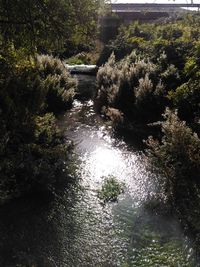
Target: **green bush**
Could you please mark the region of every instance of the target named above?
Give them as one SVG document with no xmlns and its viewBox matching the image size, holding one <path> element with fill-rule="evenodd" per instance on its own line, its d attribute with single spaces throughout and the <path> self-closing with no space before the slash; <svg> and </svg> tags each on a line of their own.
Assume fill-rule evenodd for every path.
<svg viewBox="0 0 200 267">
<path fill-rule="evenodd" d="M 103 112 L 106 113 L 108 108 L 114 108 L 120 111 L 129 122 L 137 122 L 148 123 L 154 121 L 159 120 L 166 106 L 177 108 L 180 117 L 190 123 L 193 128 L 198 130 L 199 112 L 199 73 L 200 55 L 199 51 L 200 23 L 199 17 L 194 14 L 191 16 L 183 16 L 169 22 L 167 25 L 163 23 L 147 24 L 136 22 L 129 26 L 120 28 L 119 34 L 116 39 L 109 43 L 105 49 L 107 56 L 115 54 L 114 60 L 111 65 L 111 59 L 104 65 L 100 68 L 97 77 L 98 93 L 99 111 L 103 107 Z"/>
<path fill-rule="evenodd" d="M 172 20 L 167 23 L 160 23 L 148 24 L 135 22 L 127 27 L 121 27 L 119 30 L 119 34 L 116 39 L 108 44 L 103 51 L 100 61 L 104 63 L 108 59 L 112 52 L 114 52 L 117 60 L 121 60 L 135 50 L 141 58 L 149 58 L 153 63 L 157 63 L 160 56 L 165 52 L 166 58 L 166 62 L 168 66 L 172 65 L 181 72 L 183 71 L 186 61 L 191 57 L 199 58 L 199 47 L 198 40 L 200 36 L 199 26 L 200 22 L 199 17 L 194 14 L 192 19 L 188 16 L 183 16 L 176 20 Z M 175 85 L 177 80 L 172 80 Z M 170 89 L 174 89 L 170 85 Z"/>
<path fill-rule="evenodd" d="M 74 96 L 77 83 L 76 79 L 72 78 L 69 72 L 64 65 L 61 60 L 52 56 L 46 55 L 37 56 L 37 60 L 36 67 L 38 69 L 40 77 L 43 79 L 43 85 L 47 95 L 46 94 L 47 110 L 49 111 L 58 112 L 66 109 L 70 107 L 73 101 Z"/>
<path fill-rule="evenodd" d="M 80 53 L 76 55 L 71 57 L 72 58 L 68 58 L 66 61 L 67 64 L 74 65 L 89 64 L 93 63 L 91 62 L 92 60 L 89 54 L 90 53 Z"/>
<path fill-rule="evenodd" d="M 34 137 L 35 141 L 37 144 L 41 144 L 46 147 L 53 146 L 56 144 L 60 142 L 60 132 L 58 127 L 56 124 L 56 120 L 53 114 L 51 113 L 46 113 L 45 115 L 41 116 L 36 116 L 34 121 L 35 123 Z"/>
<path fill-rule="evenodd" d="M 70 146 L 67 145 L 56 124 L 56 117 L 51 113 L 46 113 L 51 107 L 49 100 L 50 97 L 54 97 L 53 92 L 55 95 L 55 102 L 60 104 L 51 108 L 54 110 L 59 111 L 67 107 L 68 103 L 72 101 L 73 90 L 76 82 L 64 68 L 61 61 L 52 57 L 46 56 L 30 57 L 24 54 L 24 58 L 20 58 L 17 51 L 11 49 L 1 53 L 0 60 L 0 121 L 1 125 L 0 138 L 0 203 L 35 189 L 39 190 L 48 189 L 63 173 L 66 168 L 64 162 L 68 157 Z"/>
<path fill-rule="evenodd" d="M 200 140 L 196 133 L 193 133 L 191 129 L 187 126 L 185 122 L 180 120 L 177 115 L 177 112 L 172 112 L 171 110 L 167 109 L 164 115 L 165 120 L 162 124 L 162 128 L 163 136 L 161 142 L 155 140 L 150 136 L 147 142 L 149 147 L 148 154 L 153 164 L 162 175 L 161 182 L 165 181 L 164 184 L 164 189 L 168 197 L 173 199 L 178 197 L 180 193 L 185 188 L 190 184 L 196 184 L 200 185 Z"/>
<path fill-rule="evenodd" d="M 159 69 L 153 63 L 148 60 L 141 60 L 133 53 L 120 62 L 116 62 L 114 54 L 112 54 L 107 63 L 98 70 L 97 77 L 97 83 L 98 89 L 97 102 L 100 107 L 99 109 L 105 113 L 107 113 L 107 109 L 112 108 L 118 109 L 128 120 L 132 121 L 136 120 L 145 121 L 154 120 L 159 117 L 163 108 L 162 102 L 164 102 L 163 97 L 164 86 L 158 77 Z M 143 108 L 145 104 L 145 109 Z"/>
<path fill-rule="evenodd" d="M 200 114 L 200 105 L 199 107 L 200 99 L 200 75 L 198 72 L 196 75 L 187 82 L 178 87 L 175 91 L 170 91 L 168 95 L 168 96 L 173 103 L 173 105 L 177 108 L 182 119 L 186 120 L 191 123 L 196 122 L 198 122 Z"/>
<path fill-rule="evenodd" d="M 111 106 L 115 106 L 117 100 L 116 100 L 119 90 L 119 82 L 120 72 L 115 64 L 115 56 L 116 55 L 112 54 L 107 63 L 103 66 L 99 68 L 97 75 L 97 86 L 99 90 L 98 89 L 97 101 L 100 109 L 104 106 L 106 107 Z"/>
<path fill-rule="evenodd" d="M 98 192 L 98 195 L 99 199 L 103 201 L 104 203 L 112 201 L 117 201 L 119 195 L 123 193 L 124 191 L 124 185 L 119 183 L 114 176 L 107 176 L 109 177 L 105 177 L 102 187 Z"/>
<path fill-rule="evenodd" d="M 199 223 L 200 211 L 200 137 L 188 127 L 185 122 L 180 120 L 177 115 L 177 112 L 172 112 L 171 110 L 167 109 L 164 115 L 165 120 L 162 124 L 163 137 L 161 141 L 155 140 L 151 137 L 148 138 L 147 144 L 149 148 L 147 153 L 153 168 L 157 173 L 157 179 L 155 183 L 157 187 L 157 203 L 165 201 L 169 209 L 177 214 L 184 227 L 184 229 L 189 231 L 190 236 L 192 236 L 197 247 L 197 251 L 199 251 L 199 240 L 200 227 Z"/>
<path fill-rule="evenodd" d="M 34 60 L 29 61 L 28 59 L 24 59 L 23 63 L 19 62 L 18 61 L 17 65 L 14 59 L 13 64 L 6 60 L 1 60 L 1 65 L 2 73 L 1 71 L 0 98 L 0 102 L 1 112 L 0 117 L 2 122 L 5 126 L 5 132 L 9 134 L 9 142 L 16 143 L 20 142 L 20 139 L 24 140 L 24 142 L 28 142 L 32 139 L 34 130 L 34 124 L 33 120 L 34 116 L 44 108 L 45 104 L 46 93 L 42 85 L 41 79 L 39 75 L 35 69 Z"/>
</svg>

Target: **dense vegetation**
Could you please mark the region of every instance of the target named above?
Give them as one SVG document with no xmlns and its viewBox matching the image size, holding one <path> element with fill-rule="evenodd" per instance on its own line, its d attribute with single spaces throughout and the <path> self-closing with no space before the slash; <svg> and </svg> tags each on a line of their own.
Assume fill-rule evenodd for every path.
<svg viewBox="0 0 200 267">
<path fill-rule="evenodd" d="M 100 68 L 97 77 L 99 91 L 98 96 L 99 108 L 105 112 L 110 108 L 114 108 L 123 113 L 124 118 L 130 121 L 151 122 L 158 120 L 164 111 L 166 106 L 178 109 L 178 113 L 181 118 L 197 125 L 199 113 L 199 84 L 199 58 L 200 46 L 199 39 L 200 35 L 199 26 L 200 22 L 198 16 L 193 15 L 189 15 L 173 22 L 154 24 L 141 24 L 135 23 L 127 28 L 122 28 L 117 38 L 105 47 L 102 57 L 105 59 L 111 55 L 106 64 Z"/>
<path fill-rule="evenodd" d="M 0 159 L 0 205 L 8 200 L 26 193 L 42 190 L 51 189 L 58 180 L 67 175 L 66 168 L 72 147 L 71 143 L 67 143 L 56 123 L 56 115 L 61 112 L 71 107 L 75 93 L 77 82 L 66 69 L 60 58 L 72 56 L 68 62 L 74 63 L 93 62 L 87 56 L 87 52 L 93 48 L 99 12 L 104 6 L 104 0 L 81 0 L 73 1 L 69 0 L 15 1 L 0 0 Z M 135 23 L 128 27 L 122 27 L 117 38 L 104 48 L 100 61 L 109 61 L 99 69 L 97 76 L 98 95 L 97 104 L 100 112 L 116 124 L 134 128 L 136 124 L 148 125 L 163 119 L 164 112 L 164 122 L 160 122 L 162 133 L 158 140 L 150 136 L 146 142 L 148 148 L 146 152 L 153 166 L 160 174 L 158 182 L 158 196 L 166 195 L 163 201 L 179 214 L 180 218 L 196 238 L 198 245 L 200 238 L 199 216 L 200 190 L 200 130 L 199 126 L 200 116 L 200 40 L 200 21 L 197 16 L 193 15 L 163 24 L 141 24 Z M 123 192 L 123 187 L 112 178 L 106 180 L 98 195 L 100 199 L 106 202 L 116 200 L 119 194 Z"/>
<path fill-rule="evenodd" d="M 105 47 L 102 57 L 109 60 L 99 69 L 97 76 L 98 91 L 97 102 L 100 112 L 119 126 L 123 125 L 134 130 L 139 125 L 161 125 L 161 132 L 155 137 L 149 137 L 146 143 L 148 147 L 146 151 L 154 169 L 159 173 L 157 184 L 157 198 L 161 197 L 163 202 L 172 210 L 178 212 L 179 216 L 185 227 L 189 228 L 199 245 L 200 228 L 198 223 L 200 218 L 200 137 L 200 70 L 200 22 L 199 17 L 193 14 L 166 23 L 144 24 L 135 23 L 127 27 L 121 28 L 118 37 Z"/>
<path fill-rule="evenodd" d="M 98 33 L 97 29 L 98 15 L 104 7 L 104 1 L 98 0 L 85 0 L 77 1 L 63 0 L 55 1 L 49 0 L 41 1 L 33 0 L 14 1 L 0 0 L 0 122 L 1 126 L 0 137 L 0 204 L 10 199 L 31 191 L 49 189 L 57 181 L 58 177 L 62 177 L 66 169 L 66 161 L 69 157 L 72 145 L 65 140 L 56 123 L 56 115 L 61 112 L 71 107 L 78 82 L 72 77 L 59 58 L 75 54 L 81 49 L 85 50 L 90 49 L 94 36 L 94 32 Z"/>
<path fill-rule="evenodd" d="M 104 204 L 108 202 L 114 202 L 118 200 L 118 196 L 123 193 L 124 193 L 124 184 L 118 182 L 116 178 L 116 177 L 113 176 L 111 175 L 107 177 L 102 177 L 104 180 L 102 187 L 99 191 L 98 189 L 98 197 Z"/>
<path fill-rule="evenodd" d="M 36 48 L 39 53 L 50 52 L 68 55 L 76 53 L 79 48 L 81 49 L 90 47 L 95 36 L 98 32 L 97 27 L 98 16 L 104 6 L 104 1 L 100 0 L 78 0 L 74 1 L 68 0 L 60 0 L 56 1 L 50 0 L 44 0 L 40 1 L 36 0 L 31 1 L 27 0 L 12 1 L 0 0 L 0 31 L 1 35 L 0 42 L 7 45 L 10 42 L 14 43 L 15 47 L 22 47 L 35 51 Z"/>
<path fill-rule="evenodd" d="M 74 90 L 76 86 L 76 82 L 65 68 L 60 60 L 50 56 L 22 57 L 21 53 L 9 50 L 9 55 L 2 53 L 0 62 L 1 66 L 0 101 L 0 114 L 1 128 L 0 149 L 1 165 L 0 174 L 1 178 L 0 193 L 0 200 L 2 201 L 27 191 L 48 186 L 52 183 L 54 183 L 59 171 L 64 168 L 64 162 L 59 159 L 67 160 L 66 159 L 69 146 L 62 144 L 62 137 L 56 124 L 55 112 L 66 109 L 71 105 L 74 94 Z"/>
</svg>

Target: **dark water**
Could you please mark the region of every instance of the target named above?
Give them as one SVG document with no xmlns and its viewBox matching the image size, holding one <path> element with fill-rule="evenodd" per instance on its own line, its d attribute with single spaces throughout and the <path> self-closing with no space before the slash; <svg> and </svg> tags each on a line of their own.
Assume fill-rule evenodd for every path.
<svg viewBox="0 0 200 267">
<path fill-rule="evenodd" d="M 76 145 L 77 160 L 75 169 L 71 167 L 72 175 L 76 176 L 75 182 L 66 188 L 62 188 L 50 202 L 48 196 L 36 196 L 18 200 L 14 203 L 9 204 L 0 210 L 0 266 L 30 266 L 49 267 L 53 266 L 66 267 L 139 267 L 180 267 L 199 266 L 193 261 L 192 250 L 192 245 L 184 236 L 178 220 L 169 216 L 159 216 L 151 212 L 146 208 L 149 195 L 155 191 L 154 179 L 156 175 L 149 172 L 146 167 L 147 163 L 143 154 L 133 150 L 123 141 L 114 137 L 112 131 L 94 111 L 93 102 L 89 97 L 94 95 L 94 77 L 81 76 L 81 85 L 80 90 L 84 89 L 88 93 L 83 95 L 79 94 L 79 100 L 75 101 L 72 109 L 60 118 L 59 123 L 67 137 L 71 138 Z M 125 183 L 125 192 L 119 198 L 118 203 L 109 203 L 103 206 L 96 193 L 101 187 L 104 180 L 107 175 L 113 175 L 120 182 Z"/>
</svg>

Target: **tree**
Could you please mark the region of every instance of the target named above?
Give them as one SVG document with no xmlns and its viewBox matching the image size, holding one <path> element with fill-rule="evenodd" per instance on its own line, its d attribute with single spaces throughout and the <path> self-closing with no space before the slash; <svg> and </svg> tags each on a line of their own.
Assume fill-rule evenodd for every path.
<svg viewBox="0 0 200 267">
<path fill-rule="evenodd" d="M 0 26 L 1 42 L 7 43 L 8 42 L 13 42 L 16 47 L 27 47 L 33 50 L 38 49 L 40 50 L 47 49 L 49 50 L 62 48 L 66 41 L 83 42 L 95 34 L 98 20 L 98 13 L 104 1 L 100 0 L 42 0 L 0 0 Z"/>
</svg>

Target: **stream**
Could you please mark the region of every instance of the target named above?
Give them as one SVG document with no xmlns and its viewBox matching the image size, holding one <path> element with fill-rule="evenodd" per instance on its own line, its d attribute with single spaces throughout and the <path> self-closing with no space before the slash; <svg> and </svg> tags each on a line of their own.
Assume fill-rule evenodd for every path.
<svg viewBox="0 0 200 267">
<path fill-rule="evenodd" d="M 20 199 L 6 205 L 0 209 L 0 266 L 5 267 L 117 267 L 194 267 L 198 266 L 194 259 L 192 244 L 184 235 L 177 217 L 166 215 L 159 215 L 149 210 L 148 205 L 149 195 L 155 191 L 155 175 L 148 170 L 147 162 L 143 154 L 124 140 L 116 136 L 110 126 L 105 123 L 100 116 L 95 113 L 93 99 L 95 92 L 95 76 L 78 75 L 80 93 L 75 101 L 71 110 L 62 115 L 59 119 L 59 124 L 68 139 L 72 139 L 75 145 L 76 162 L 71 168 L 71 173 L 76 176 L 76 181 L 65 188 L 61 188 L 52 201 L 47 201 L 48 197 L 38 195 L 25 200 Z M 98 192 L 101 188 L 104 181 L 107 176 L 112 176 L 125 186 L 124 193 L 120 195 L 117 202 L 103 203 L 98 197 Z"/>
</svg>

